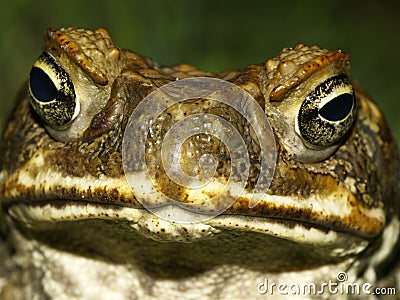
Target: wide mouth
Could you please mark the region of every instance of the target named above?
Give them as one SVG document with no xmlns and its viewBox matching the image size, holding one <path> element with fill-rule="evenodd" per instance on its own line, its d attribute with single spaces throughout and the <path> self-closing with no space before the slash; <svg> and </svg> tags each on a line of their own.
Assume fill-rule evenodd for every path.
<svg viewBox="0 0 400 300">
<path fill-rule="evenodd" d="M 192 274 L 193 270 L 202 271 L 221 264 L 235 264 L 259 271 L 267 269 L 272 272 L 302 270 L 306 266 L 313 267 L 346 261 L 355 257 L 368 247 L 370 240 L 350 233 L 337 231 L 307 223 L 282 218 L 260 217 L 232 214 L 223 214 L 210 219 L 207 223 L 179 224 L 159 219 L 145 209 L 99 203 L 80 201 L 75 202 L 54 200 L 50 201 L 43 201 L 34 205 L 23 203 L 14 204 L 7 207 L 9 215 L 13 218 L 17 227 L 24 235 L 61 250 L 92 257 L 97 257 L 119 263 L 132 263 L 142 265 L 148 271 L 158 273 L 159 269 L 167 275 L 177 268 L 185 269 L 186 274 Z"/>
<path fill-rule="evenodd" d="M 230 193 L 235 201 L 227 210 L 198 222 L 176 222 L 146 209 L 141 205 L 124 175 L 117 177 L 95 177 L 88 174 L 83 177 L 72 176 L 53 169 L 43 169 L 44 157 L 37 153 L 25 166 L 10 174 L 0 172 L 2 202 L 9 214 L 18 222 L 29 224 L 44 222 L 58 222 L 91 219 L 125 219 L 133 223 L 163 222 L 168 227 L 188 226 L 194 230 L 207 226 L 252 232 L 259 232 L 291 240 L 301 240 L 307 243 L 317 239 L 325 239 L 328 232 L 338 232 L 369 239 L 378 236 L 385 224 L 385 210 L 380 207 L 365 207 L 354 194 L 332 177 L 328 175 L 318 180 L 318 185 L 324 184 L 325 188 L 301 197 L 297 194 L 267 193 L 254 194 L 246 190 L 238 194 Z M 167 215 L 172 209 L 182 214 L 180 210 L 166 205 L 158 209 Z M 256 207 L 250 205 L 254 198 L 258 199 Z M 202 237 L 202 228 L 196 236 Z M 215 192 L 219 191 L 217 186 Z"/>
<path fill-rule="evenodd" d="M 262 194 L 257 205 L 251 208 L 250 203 L 256 195 L 245 192 L 235 196 L 236 200 L 226 211 L 201 222 L 187 223 L 174 222 L 161 218 L 141 205 L 137 200 L 125 177 L 75 177 L 51 170 L 32 173 L 32 169 L 38 170 L 39 159 L 28 167 L 20 169 L 11 176 L 3 177 L 2 204 L 19 228 L 29 236 L 66 251 L 75 251 L 71 245 L 79 244 L 79 249 L 91 249 L 95 246 L 101 257 L 106 256 L 112 259 L 116 254 L 108 247 L 110 239 L 124 240 L 124 247 L 133 261 L 150 247 L 161 248 L 155 255 L 164 261 L 166 255 L 175 249 L 182 251 L 189 251 L 186 258 L 188 267 L 195 263 L 190 251 L 197 253 L 199 261 L 208 261 L 211 266 L 226 259 L 226 264 L 238 257 L 253 261 L 254 268 L 258 268 L 261 253 L 266 265 L 272 265 L 278 258 L 276 253 L 286 253 L 289 258 L 294 250 L 299 257 L 307 257 L 312 265 L 322 261 L 333 263 L 349 256 L 354 256 L 365 250 L 372 238 L 378 235 L 385 223 L 385 219 L 383 209 L 367 209 L 359 205 L 354 195 L 344 187 L 335 183 L 335 188 L 323 193 L 312 193 L 300 201 L 295 195 Z M 209 258 L 210 244 L 226 252 L 233 251 L 232 258 L 221 258 L 222 253 Z M 160 242 L 169 244 L 166 250 L 157 246 Z M 131 245 L 141 243 L 140 248 L 133 250 Z M 285 267 L 289 271 L 293 265 L 289 264 Z M 127 257 L 121 257 L 120 261 L 125 261 Z M 172 208 L 165 206 L 166 211 Z"/>
<path fill-rule="evenodd" d="M 294 206 L 286 214 L 283 207 L 278 210 L 279 205 L 275 196 L 275 209 L 271 204 L 261 203 L 257 210 L 237 211 L 232 208 L 217 216 L 213 215 L 201 222 L 176 222 L 166 219 L 159 218 L 154 212 L 142 207 L 128 204 L 115 204 L 89 200 L 77 199 L 72 200 L 56 199 L 41 200 L 30 202 L 19 202 L 9 203 L 5 205 L 7 212 L 16 221 L 26 227 L 33 227 L 37 224 L 45 223 L 68 222 L 99 219 L 116 221 L 121 220 L 144 226 L 150 233 L 149 224 L 156 222 L 171 228 L 177 228 L 181 227 L 190 228 L 194 236 L 193 240 L 200 239 L 208 236 L 209 232 L 203 228 L 223 228 L 227 230 L 233 230 L 253 232 L 269 235 L 301 243 L 335 244 L 342 234 L 365 239 L 374 238 L 373 234 L 366 232 L 367 228 L 365 223 L 364 231 L 346 227 L 345 221 L 331 215 L 329 221 L 326 215 L 323 223 L 320 218 L 312 217 L 311 213 L 300 208 L 296 211 Z M 165 211 L 175 213 L 186 213 L 179 207 L 166 206 L 158 209 Z M 154 230 L 154 234 L 160 234 L 160 228 Z M 379 211 L 376 211 L 374 217 L 379 218 Z M 237 200 L 244 203 L 245 197 Z M 173 236 L 167 238 L 174 240 Z M 189 241 L 193 239 L 184 237 Z"/>
</svg>

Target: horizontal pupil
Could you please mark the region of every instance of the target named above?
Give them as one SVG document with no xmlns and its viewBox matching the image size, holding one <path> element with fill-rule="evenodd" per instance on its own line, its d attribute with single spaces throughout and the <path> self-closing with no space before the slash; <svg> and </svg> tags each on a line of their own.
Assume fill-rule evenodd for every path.
<svg viewBox="0 0 400 300">
<path fill-rule="evenodd" d="M 30 74 L 30 89 L 36 99 L 42 102 L 49 102 L 57 97 L 58 91 L 52 80 L 50 78 L 41 68 L 33 67 Z"/>
<path fill-rule="evenodd" d="M 351 111 L 354 103 L 354 99 L 352 94 L 348 93 L 345 93 L 340 95 L 333 99 L 322 107 L 319 111 L 319 113 L 324 119 L 332 121 L 336 121 L 343 120 Z"/>
</svg>

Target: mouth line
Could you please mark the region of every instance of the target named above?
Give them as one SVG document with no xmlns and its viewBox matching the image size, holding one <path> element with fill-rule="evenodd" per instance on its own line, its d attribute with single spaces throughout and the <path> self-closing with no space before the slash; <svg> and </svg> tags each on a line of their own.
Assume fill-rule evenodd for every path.
<svg viewBox="0 0 400 300">
<path fill-rule="evenodd" d="M 201 245 L 207 245 L 209 240 L 222 242 L 229 238 L 234 244 L 236 236 L 244 236 L 260 241 L 267 247 L 270 243 L 282 245 L 310 248 L 316 247 L 325 253 L 329 252 L 328 256 L 337 259 L 363 251 L 368 244 L 368 239 L 351 233 L 337 231 L 318 225 L 301 221 L 281 218 L 260 217 L 232 214 L 222 214 L 203 223 L 185 224 L 171 223 L 165 220 L 155 218 L 153 214 L 142 207 L 138 208 L 130 208 L 119 205 L 89 202 L 85 201 L 77 202 L 63 202 L 60 200 L 52 202 L 43 200 L 39 203 L 15 203 L 7 206 L 8 213 L 13 219 L 17 228 L 40 241 L 46 242 L 50 234 L 50 246 L 53 238 L 63 240 L 63 235 L 71 233 L 72 237 L 85 243 L 87 239 L 81 239 L 81 235 L 85 235 L 86 229 L 92 233 L 94 228 L 96 233 L 100 235 L 112 232 L 124 240 L 140 238 L 143 243 L 170 242 L 179 247 L 188 243 L 198 243 L 193 246 Z M 243 247 L 239 245 L 239 250 Z"/>
<path fill-rule="evenodd" d="M 33 202 L 22 201 L 17 203 L 5 204 L 4 207 L 14 219 L 29 223 L 40 222 L 55 222 L 70 221 L 101 218 L 99 219 L 123 219 L 127 217 L 123 214 L 118 213 L 127 209 L 133 211 L 140 212 L 140 215 L 146 215 L 150 216 L 154 214 L 142 206 L 138 206 L 114 203 L 108 203 L 99 201 L 81 200 L 66 200 L 55 199 L 53 200 L 42 200 Z M 234 229 L 257 230 L 250 224 L 255 221 L 271 225 L 277 225 L 294 231 L 299 227 L 305 230 L 317 230 L 322 233 L 335 232 L 345 233 L 364 238 L 371 238 L 371 236 L 362 234 L 359 231 L 342 228 L 333 224 L 320 224 L 320 223 L 288 216 L 258 215 L 247 213 L 224 212 L 207 220 L 205 223 L 214 226 L 230 227 Z M 131 218 L 134 219 L 135 215 L 134 213 Z M 92 213 L 92 210 L 97 211 Z M 266 233 L 269 230 L 265 229 Z"/>
</svg>

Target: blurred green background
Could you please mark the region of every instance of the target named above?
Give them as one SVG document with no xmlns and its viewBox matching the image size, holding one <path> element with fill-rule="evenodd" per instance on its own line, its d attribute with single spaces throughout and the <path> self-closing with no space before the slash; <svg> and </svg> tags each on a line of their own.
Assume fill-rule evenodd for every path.
<svg viewBox="0 0 400 300">
<path fill-rule="evenodd" d="M 211 0 L 195 1 L 145 1 L 75 0 L 61 1 L 39 0 L 16 0 L 12 1 L 0 0 L 0 68 L 0 99 L 1 103 L 0 120 L 3 126 L 5 115 L 10 111 L 14 97 L 23 81 L 27 78 L 31 65 L 41 51 L 44 28 L 49 27 L 64 27 L 69 26 L 94 28 L 107 27 L 111 33 L 114 41 L 120 48 L 129 48 L 162 64 L 189 63 L 206 70 L 219 71 L 229 68 L 241 68 L 248 64 L 261 62 L 276 55 L 281 48 L 292 46 L 296 43 L 315 44 L 328 48 L 345 50 L 352 55 L 352 76 L 379 104 L 389 121 L 398 141 L 400 141 L 400 119 L 397 115 L 400 107 L 399 91 L 400 87 L 399 77 L 400 63 L 399 57 L 400 41 L 400 6 L 398 1 L 352 1 L 348 0 L 324 1 L 233 1 L 215 1 Z"/>
</svg>

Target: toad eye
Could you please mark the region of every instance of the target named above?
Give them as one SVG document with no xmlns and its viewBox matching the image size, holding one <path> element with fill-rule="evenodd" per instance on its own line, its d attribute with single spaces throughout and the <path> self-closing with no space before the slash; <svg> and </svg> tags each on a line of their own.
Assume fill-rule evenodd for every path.
<svg viewBox="0 0 400 300">
<path fill-rule="evenodd" d="M 68 74 L 53 56 L 46 51 L 41 54 L 32 67 L 29 78 L 29 92 L 32 106 L 41 119 L 50 127 L 57 130 L 65 129 L 77 115 L 79 111 L 79 106 L 76 97 L 73 83 Z"/>
<path fill-rule="evenodd" d="M 296 122 L 296 131 L 301 137 L 306 146 L 313 149 L 320 149 L 325 148 L 339 141 L 344 137 L 354 121 L 356 114 L 356 103 L 352 86 L 346 75 L 341 74 L 329 78 L 316 87 L 306 98 L 300 107 Z"/>
</svg>

